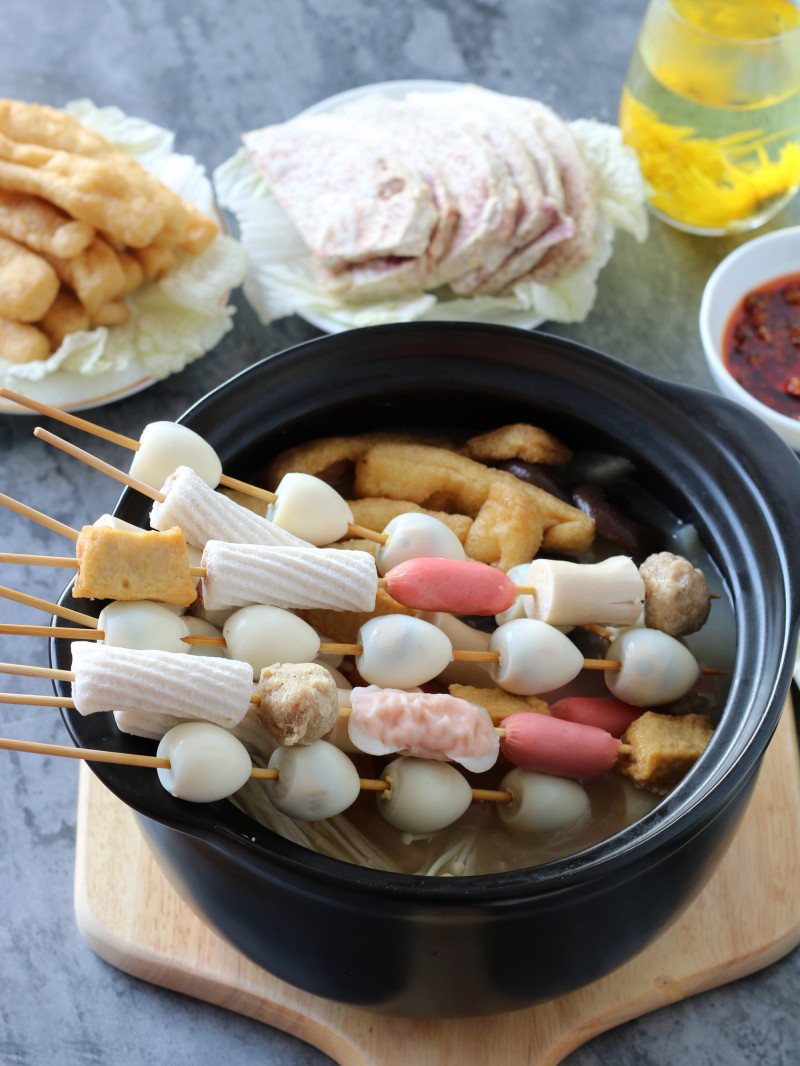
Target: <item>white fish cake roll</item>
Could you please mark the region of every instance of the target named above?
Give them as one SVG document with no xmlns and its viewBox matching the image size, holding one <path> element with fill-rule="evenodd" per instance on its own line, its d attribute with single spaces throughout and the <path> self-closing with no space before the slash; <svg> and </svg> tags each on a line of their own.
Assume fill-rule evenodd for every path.
<svg viewBox="0 0 800 1066">
<path fill-rule="evenodd" d="M 122 711 L 114 711 L 114 717 L 118 728 L 123 733 L 148 739 L 159 740 L 172 728 L 186 720 L 170 714 L 160 714 L 156 712 Z"/>
<path fill-rule="evenodd" d="M 164 530 L 176 526 L 180 527 L 187 542 L 202 549 L 208 540 L 223 540 L 234 543 L 311 547 L 308 543 L 238 504 L 233 500 L 212 488 L 188 467 L 180 466 L 166 481 L 160 489 L 166 498 L 163 503 L 155 502 L 151 510 L 150 522 L 153 529 Z"/>
<path fill-rule="evenodd" d="M 253 690 L 252 670 L 249 664 L 228 659 L 199 657 L 165 652 L 111 647 L 75 640 L 72 644 L 72 663 L 75 676 L 72 688 L 76 709 L 83 715 L 111 711 L 168 714 L 181 718 L 206 720 L 227 728 L 233 727 L 247 712 Z"/>
<path fill-rule="evenodd" d="M 213 610 L 259 603 L 288 609 L 305 608 L 322 608 L 353 611 L 370 611 L 374 609 L 378 586 L 378 577 L 374 559 L 369 552 L 309 547 L 277 548 L 254 544 L 241 545 L 212 539 L 207 544 L 202 559 L 207 572 L 201 583 L 204 607 Z"/>
</svg>

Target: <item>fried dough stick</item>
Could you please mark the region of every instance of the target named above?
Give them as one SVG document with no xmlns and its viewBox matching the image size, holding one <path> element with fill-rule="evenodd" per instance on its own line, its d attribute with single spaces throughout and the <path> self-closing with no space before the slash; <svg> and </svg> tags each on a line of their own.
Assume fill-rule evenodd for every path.
<svg viewBox="0 0 800 1066">
<path fill-rule="evenodd" d="M 48 358 L 50 354 L 50 345 L 45 334 L 33 325 L 13 321 L 0 316 L 0 356 L 8 361 L 16 363 L 25 363 Z"/>
<path fill-rule="evenodd" d="M 46 335 L 54 351 L 58 348 L 68 334 L 89 329 L 91 325 L 91 318 L 87 311 L 74 295 L 62 286 L 52 305 L 38 324 L 38 328 Z"/>
<path fill-rule="evenodd" d="M 19 322 L 33 322 L 42 318 L 54 301 L 59 289 L 59 282 L 55 270 L 40 256 L 14 241 L 0 235 L 0 315 Z"/>
<path fill-rule="evenodd" d="M 171 246 L 183 240 L 187 233 L 190 215 L 188 206 L 176 192 L 166 186 L 134 159 L 119 150 L 99 133 L 86 127 L 67 113 L 54 108 L 3 98 L 0 102 L 0 133 L 20 144 L 31 144 L 95 160 L 112 162 L 116 171 L 124 175 L 131 184 L 144 192 L 163 217 L 163 226 L 157 235 L 157 242 L 163 246 Z"/>
<path fill-rule="evenodd" d="M 86 223 L 74 220 L 46 201 L 36 196 L 0 189 L 0 234 L 15 240 L 36 252 L 52 254 L 64 258 L 72 258 L 86 249 L 94 237 L 94 229 Z"/>
<path fill-rule="evenodd" d="M 118 298 L 126 287 L 126 275 L 115 250 L 102 238 L 96 237 L 90 246 L 80 256 L 70 259 L 47 256 L 48 260 L 61 280 L 71 288 L 90 316 L 94 317 L 105 304 Z"/>
<path fill-rule="evenodd" d="M 116 168 L 116 159 L 98 160 L 31 145 L 20 145 L 0 133 L 0 188 L 36 195 L 51 202 L 71 216 L 92 226 L 131 247 L 146 247 L 163 228 L 164 218 L 158 206 L 142 188 L 132 185 L 123 171 Z"/>
</svg>

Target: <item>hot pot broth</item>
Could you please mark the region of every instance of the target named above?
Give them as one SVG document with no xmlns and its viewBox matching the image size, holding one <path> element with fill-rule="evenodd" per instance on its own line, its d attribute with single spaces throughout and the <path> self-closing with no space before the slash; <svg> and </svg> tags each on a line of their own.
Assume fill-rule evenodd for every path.
<svg viewBox="0 0 800 1066">
<path fill-rule="evenodd" d="M 414 835 L 393 829 L 382 817 L 374 794 L 364 791 L 346 813 L 323 822 L 299 822 L 286 817 L 271 805 L 263 782 L 250 781 L 233 800 L 249 816 L 288 839 L 326 855 L 364 866 L 398 873 L 449 876 L 487 874 L 535 866 L 579 852 L 615 834 L 654 809 L 663 797 L 639 788 L 614 770 L 581 782 L 590 801 L 590 812 L 570 828 L 539 834 L 511 832 L 499 818 L 493 802 L 473 802 L 461 819 L 435 833 Z M 701 675 L 692 691 L 675 704 L 654 708 L 661 713 L 696 711 L 708 715 L 716 725 L 724 705 L 735 651 L 735 627 L 732 607 L 720 574 L 692 525 L 677 516 L 674 501 L 665 502 L 667 492 L 654 495 L 646 486 L 654 485 L 653 473 L 638 469 L 627 459 L 589 450 L 577 453 L 567 469 L 571 481 L 597 481 L 610 503 L 633 522 L 649 528 L 656 536 L 635 562 L 640 563 L 649 551 L 670 551 L 685 557 L 704 572 L 710 592 L 715 595 L 709 619 L 700 631 L 682 639 L 701 664 L 727 672 L 719 675 Z M 584 670 L 567 687 L 543 694 L 548 704 L 567 696 L 609 696 L 601 672 Z M 499 788 L 503 776 L 513 766 L 501 755 L 495 767 L 483 774 L 464 773 L 473 788 Z M 607 641 L 578 628 L 570 634 L 584 656 L 602 659 Z M 591 564 L 624 551 L 618 543 L 599 536 L 578 561 Z M 394 756 L 378 757 L 354 755 L 360 777 L 376 778 Z M 352 494 L 352 464 L 339 464 L 324 475 L 347 497 Z M 464 619 L 477 628 L 490 630 L 493 618 Z M 558 438 L 570 444 L 569 433 L 557 433 Z"/>
</svg>

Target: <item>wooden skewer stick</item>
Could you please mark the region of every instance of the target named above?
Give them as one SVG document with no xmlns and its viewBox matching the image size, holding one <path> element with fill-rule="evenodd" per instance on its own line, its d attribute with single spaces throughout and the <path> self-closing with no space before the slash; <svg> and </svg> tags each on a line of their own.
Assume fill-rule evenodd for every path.
<svg viewBox="0 0 800 1066">
<path fill-rule="evenodd" d="M 0 663 L 0 673 L 12 675 L 44 678 L 56 680 L 73 681 L 75 676 L 73 671 L 64 670 L 48 667 L 40 667 L 26 664 L 6 663 Z"/>
<path fill-rule="evenodd" d="M 166 497 L 162 492 L 80 448 L 40 427 L 35 427 L 34 436 L 56 447 L 64 452 L 159 503 L 163 503 Z M 356 524 L 348 523 L 348 532 L 351 536 L 369 539 L 382 544 L 388 540 L 388 534 L 371 530 Z M 278 496 L 267 490 L 258 490 L 261 496 L 273 502 Z M 230 482 L 235 479 L 222 478 L 220 482 L 231 488 Z M 244 482 L 235 481 L 234 486 L 243 491 Z"/>
<path fill-rule="evenodd" d="M 0 563 L 29 565 L 79 570 L 80 564 L 76 558 L 69 556 L 55 556 L 14 553 L 0 553 Z M 200 577 L 206 577 L 206 568 L 201 566 L 189 566 L 189 572 L 191 576 Z"/>
<path fill-rule="evenodd" d="M 0 493 L 0 504 L 5 507 L 18 513 L 50 529 L 55 532 L 68 537 L 76 541 L 79 534 L 77 530 L 43 513 L 4 494 Z"/>
<path fill-rule="evenodd" d="M 42 402 L 33 400 L 5 388 L 0 388 L 0 395 L 7 399 L 51 417 L 64 423 L 87 432 L 133 451 L 138 451 L 141 446 L 140 441 L 107 429 Z M 276 493 L 229 476 L 222 473 L 219 484 L 269 502 L 274 502 L 277 498 Z M 389 535 L 374 531 L 355 523 L 349 523 L 348 530 L 350 536 L 370 539 L 378 543 L 386 543 Z"/>
<path fill-rule="evenodd" d="M 0 553 L 0 563 L 20 563 L 78 569 L 79 563 L 71 557 L 58 557 L 4 553 Z M 500 652 L 488 651 L 453 649 L 453 657 L 454 661 L 496 663 L 500 662 Z M 364 647 L 360 644 L 334 643 L 322 642 L 318 653 L 325 654 L 361 655 Z M 181 637 L 182 642 L 192 645 L 226 647 L 225 637 L 192 635 Z M 589 658 L 584 658 L 584 669 L 607 671 L 617 671 L 621 669 L 621 661 Z M 61 636 L 66 638 L 67 634 L 58 627 L 41 627 L 44 635 Z M 205 567 L 189 567 L 192 576 L 205 576 Z M 700 668 L 700 673 L 709 675 L 724 674 L 725 671 L 708 668 Z M 95 639 L 101 639 L 99 630 Z M 94 620 L 95 628 L 98 623 Z"/>
<path fill-rule="evenodd" d="M 51 626 L 4 623 L 0 625 L 0 635 L 15 635 L 56 637 L 69 639 L 103 640 L 105 635 L 102 630 L 96 629 L 75 628 Z"/>
<path fill-rule="evenodd" d="M 453 659 L 457 661 L 496 663 L 500 662 L 500 653 L 496 651 L 453 649 Z M 319 648 L 319 654 L 337 654 L 358 656 L 362 654 L 363 648 L 362 644 L 332 643 L 322 642 Z M 182 642 L 192 645 L 205 646 L 226 646 L 225 638 L 221 636 L 210 636 L 188 635 L 181 638 Z M 621 662 L 617 660 L 594 659 L 584 658 L 584 667 L 588 669 L 613 671 L 621 669 Z"/>
<path fill-rule="evenodd" d="M 46 611 L 64 619 L 77 622 L 91 628 L 96 629 L 98 624 L 97 619 L 90 615 L 67 608 L 55 603 L 9 588 L 0 586 L 0 596 L 22 604 Z M 56 627 L 53 627 L 55 631 L 53 635 L 61 635 L 62 631 Z"/>
<path fill-rule="evenodd" d="M 157 502 L 164 503 L 165 495 L 159 491 L 80 448 L 40 427 L 36 427 L 33 435 L 40 439 L 118 481 L 142 493 Z"/>
<path fill-rule="evenodd" d="M 44 744 L 27 747 L 27 743 L 0 738 L 0 748 L 87 759 L 91 761 L 101 761 L 133 765 L 169 768 L 169 760 L 129 753 L 110 752 L 101 750 L 75 748 Z M 45 697 L 0 693 L 0 702 L 75 708 L 73 699 L 58 697 Z M 511 792 L 480 789 L 472 789 L 473 799 L 506 802 L 511 802 Z M 362 788 L 375 791 L 386 791 L 392 786 L 389 778 L 381 780 L 373 779 L 360 779 Z M 254 767 L 250 777 L 276 780 L 279 775 L 277 770 L 270 770 Z M 620 743 L 619 754 L 628 754 L 631 750 L 630 745 Z M 50 676 L 71 674 L 71 671 L 51 671 Z M 505 729 L 496 726 L 494 732 L 505 737 Z M 5 671 L 25 673 L 37 668 L 22 668 L 18 671 Z M 340 708 L 340 713 L 350 713 L 350 708 Z M 16 664 L 0 664 L 2 670 Z M 254 695 L 253 700 L 259 699 Z"/>
<path fill-rule="evenodd" d="M 109 466 L 90 454 L 37 427 L 35 435 L 78 458 L 127 485 L 138 490 L 158 502 L 164 502 L 164 495 L 120 470 Z M 0 493 L 0 504 L 38 522 L 56 532 L 76 540 L 80 532 L 54 519 Z M 375 539 L 382 538 L 382 542 L 389 538 L 382 534 L 378 534 L 361 526 L 355 526 L 351 524 L 349 530 L 353 536 Z M 534 586 L 520 584 L 515 586 L 517 595 L 533 595 L 536 590 Z M 608 635 L 602 626 L 585 626 L 580 627 L 603 636 Z M 189 568 L 193 576 L 205 576 L 205 569 Z M 5 559 L 9 561 L 26 561 L 35 566 L 34 557 L 20 557 L 19 560 Z M 388 581 L 382 577 L 378 579 L 378 588 L 386 588 Z M 38 565 L 61 565 L 63 564 L 39 562 Z M 0 396 L 4 392 L 0 387 Z"/>
<path fill-rule="evenodd" d="M 45 403 L 28 398 L 5 388 L 0 388 L 0 396 L 74 427 L 133 451 L 139 451 L 142 442 L 108 429 Z M 272 502 L 276 499 L 276 494 L 268 490 L 258 487 L 223 474 L 219 483 L 247 494 Z"/>
<path fill-rule="evenodd" d="M 73 747 L 42 742 L 28 741 L 0 737 L 0 749 L 84 760 L 90 762 L 97 762 L 157 769 L 169 769 L 171 764 L 168 758 L 131 753 Z M 480 801 L 511 802 L 513 798 L 511 793 L 507 791 L 480 789 L 471 789 L 473 800 Z M 359 779 L 360 789 L 379 792 L 391 792 L 391 779 L 386 779 Z M 252 766 L 250 779 L 275 780 L 279 778 L 279 770 Z"/>
</svg>

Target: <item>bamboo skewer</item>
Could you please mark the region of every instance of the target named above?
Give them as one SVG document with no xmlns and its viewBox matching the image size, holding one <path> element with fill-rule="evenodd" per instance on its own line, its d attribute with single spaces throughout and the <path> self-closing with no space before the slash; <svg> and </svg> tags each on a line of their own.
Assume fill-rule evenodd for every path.
<svg viewBox="0 0 800 1066">
<path fill-rule="evenodd" d="M 73 556 L 56 556 L 14 553 L 0 553 L 0 563 L 62 568 L 76 570 L 80 568 L 80 562 Z M 206 568 L 201 566 L 189 566 L 189 574 L 194 577 L 206 577 Z"/>
<path fill-rule="evenodd" d="M 50 626 L 3 623 L 0 627 L 0 635 L 46 636 L 68 639 L 104 640 L 105 635 L 103 630 Z"/>
<path fill-rule="evenodd" d="M 75 458 L 79 459 L 88 465 L 160 503 L 164 503 L 164 494 L 136 478 L 114 467 L 95 456 L 40 427 L 35 427 L 34 436 L 56 447 Z M 252 486 L 245 482 L 222 475 L 220 484 L 271 502 L 277 500 L 277 494 L 268 490 Z M 353 537 L 361 537 L 382 544 L 387 542 L 388 534 L 372 530 L 355 523 L 348 523 L 348 534 Z M 139 443 L 128 437 L 115 443 L 124 443 L 128 447 L 134 446 L 133 450 L 138 450 Z M 112 439 L 104 432 L 97 435 Z M 5 390 L 0 390 L 0 395 L 5 395 Z M 82 428 L 86 428 L 92 424 L 86 423 Z M 85 420 L 76 419 L 79 423 Z"/>
<path fill-rule="evenodd" d="M 64 619 L 80 623 L 90 628 L 97 628 L 98 624 L 97 619 L 90 615 L 67 608 L 55 603 L 6 587 L 0 586 L 0 596 L 22 604 L 46 611 Z M 56 627 L 52 627 L 55 631 L 53 635 L 60 635 L 61 631 Z"/>
<path fill-rule="evenodd" d="M 84 760 L 88 762 L 97 762 L 157 769 L 171 769 L 170 759 L 165 758 L 132 753 L 74 747 L 43 742 L 25 741 L 0 737 L 0 749 Z M 483 789 L 472 789 L 472 798 L 476 801 L 512 802 L 512 794 L 507 791 Z M 360 779 L 359 783 L 362 790 L 381 792 L 391 792 L 391 779 Z M 250 779 L 279 780 L 279 770 L 253 766 L 250 775 Z"/>
<path fill-rule="evenodd" d="M 43 513 L 4 494 L 0 493 L 0 504 L 13 511 L 27 517 L 53 531 L 76 541 L 79 534 L 77 530 Z"/>
<path fill-rule="evenodd" d="M 34 436 L 53 446 L 117 481 L 140 492 L 157 502 L 163 503 L 165 499 L 164 494 L 132 476 L 82 449 L 40 427 L 35 427 Z"/>
<path fill-rule="evenodd" d="M 496 663 L 500 662 L 500 653 L 495 651 L 473 651 L 462 649 L 453 649 L 453 657 L 454 661 Z M 359 656 L 363 653 L 362 644 L 332 643 L 321 642 L 319 648 L 319 654 L 338 654 Z M 212 646 L 226 647 L 225 637 L 188 635 L 181 638 L 182 642 L 192 645 L 214 647 Z M 584 669 L 615 671 L 621 669 L 621 661 L 611 660 L 584 658 Z M 47 635 L 55 637 L 66 636 L 60 627 L 32 627 L 38 629 L 41 635 Z M 44 565 L 59 565 L 64 566 L 77 565 L 67 557 Z M 11 557 L 0 553 L 0 562 L 9 561 L 17 561 L 17 557 Z M 97 629 L 90 639 L 102 639 L 104 635 L 102 630 Z M 28 561 L 35 561 L 38 557 L 21 557 Z"/>
<path fill-rule="evenodd" d="M 7 625 L 0 628 L 0 633 L 6 632 L 24 635 L 40 635 L 69 638 L 75 634 L 88 639 L 104 639 L 104 632 L 98 629 L 90 635 L 77 631 L 67 631 L 61 627 L 36 627 Z M 496 663 L 500 662 L 500 652 L 488 650 L 484 651 L 477 650 L 453 649 L 453 661 Z M 318 650 L 319 654 L 337 654 L 357 656 L 363 654 L 363 646 L 359 644 L 321 642 Z M 226 647 L 226 639 L 222 636 L 187 635 L 181 638 L 182 642 L 194 646 L 217 647 Z M 583 668 L 592 670 L 609 671 L 619 671 L 622 666 L 621 660 L 584 658 Z M 723 675 L 725 671 L 709 668 L 700 668 L 700 673 L 706 675 Z M 27 634 L 30 629 L 35 629 L 37 634 Z M 0 554 L 0 562 L 4 561 L 6 557 Z M 61 565 L 70 565 L 69 559 Z"/>
</svg>

